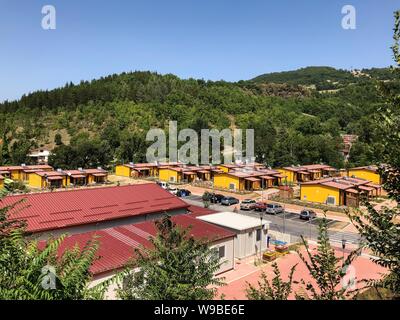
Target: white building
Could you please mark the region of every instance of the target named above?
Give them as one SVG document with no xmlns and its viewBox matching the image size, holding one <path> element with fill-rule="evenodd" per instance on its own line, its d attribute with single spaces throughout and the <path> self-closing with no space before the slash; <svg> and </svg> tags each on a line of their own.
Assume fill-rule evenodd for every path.
<svg viewBox="0 0 400 320">
<path fill-rule="evenodd" d="M 48 159 L 51 153 L 49 150 L 45 149 L 35 149 L 37 150 L 32 150 L 30 154 L 28 154 L 28 156 L 32 161 L 33 163 L 38 164 L 46 164 L 48 163 Z"/>
<path fill-rule="evenodd" d="M 232 212 L 220 212 L 220 213 L 198 216 L 197 218 L 203 221 L 226 228 L 236 234 L 234 241 L 234 254 L 235 258 L 244 258 L 255 254 L 259 254 L 260 252 L 265 250 L 267 246 L 267 238 L 270 222 L 264 219 L 263 220 Z"/>
</svg>

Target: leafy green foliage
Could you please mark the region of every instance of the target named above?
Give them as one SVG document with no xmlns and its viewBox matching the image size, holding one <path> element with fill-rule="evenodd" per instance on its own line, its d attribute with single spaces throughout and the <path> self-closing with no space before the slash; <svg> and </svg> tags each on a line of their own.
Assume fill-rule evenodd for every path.
<svg viewBox="0 0 400 320">
<path fill-rule="evenodd" d="M 269 281 L 267 276 L 264 272 L 261 274 L 261 278 L 258 282 L 258 288 L 250 284 L 247 284 L 246 295 L 249 300 L 287 300 L 292 291 L 293 275 L 295 271 L 296 265 L 292 267 L 286 282 L 282 279 L 280 271 L 278 266 L 275 262 L 272 264 L 274 275 L 275 275 L 271 282 Z"/>
<path fill-rule="evenodd" d="M 358 250 L 353 252 L 343 261 L 335 255 L 335 250 L 330 243 L 328 233 L 327 221 L 324 217 L 319 224 L 319 232 L 317 249 L 317 253 L 312 253 L 306 240 L 302 238 L 303 243 L 306 249 L 306 255 L 304 255 L 299 251 L 300 258 L 306 266 L 313 280 L 314 281 L 306 283 L 303 279 L 301 282 L 304 286 L 302 292 L 296 294 L 296 299 L 329 300 L 343 300 L 349 297 L 351 292 L 348 287 L 343 285 L 343 281 L 346 274 L 346 271 L 353 261 L 358 253 Z"/>
<path fill-rule="evenodd" d="M 69 83 L 65 87 L 49 91 L 40 91 L 24 96 L 19 100 L 0 104 L 0 136 L 7 135 L 7 146 L 3 147 L 5 163 L 12 163 L 12 153 L 24 154 L 23 147 L 11 151 L 11 142 L 21 140 L 24 147 L 27 141 L 40 145 L 52 144 L 48 138 L 55 132 L 66 130 L 69 137 L 63 135 L 63 143 L 67 146 L 84 132 L 90 134 L 89 145 L 94 141 L 106 152 L 113 155 L 111 161 L 144 161 L 147 144 L 145 140 L 147 130 L 155 127 L 167 130 L 168 120 L 177 120 L 180 128 L 192 128 L 198 132 L 205 128 L 221 129 L 231 127 L 255 129 L 255 153 L 257 160 L 273 166 L 323 162 L 336 166 L 343 166 L 341 133 L 360 135 L 359 142 L 364 145 L 351 160 L 351 165 L 368 165 L 376 156 L 368 149 L 380 141 L 376 133 L 370 129 L 373 123 L 372 116 L 384 102 L 375 83 L 375 78 L 363 77 L 354 77 L 351 73 L 335 69 L 321 70 L 316 68 L 311 73 L 326 72 L 362 80 L 341 87 L 337 92 L 320 92 L 290 84 L 268 84 L 251 81 L 241 81 L 237 83 L 217 82 L 191 79 L 182 80 L 172 75 L 163 75 L 147 72 L 124 73 L 74 85 Z M 86 157 L 88 149 L 97 154 L 97 150 L 88 147 L 81 138 L 70 149 L 56 144 L 54 163 L 57 167 L 76 167 L 75 157 L 81 158 L 80 163 L 102 163 L 98 156 L 88 161 L 82 159 Z M 386 84 L 398 92 L 395 78 Z M 84 144 L 80 154 L 75 154 L 81 143 Z M 15 161 L 21 160 L 21 156 L 15 156 Z"/>
<path fill-rule="evenodd" d="M 219 258 L 209 246 L 207 241 L 199 241 L 190 236 L 190 228 L 182 230 L 175 225 L 167 215 L 161 220 L 155 223 L 158 232 L 156 237 L 151 239 L 152 248 L 141 248 L 135 250 L 135 257 L 132 263 L 128 268 L 124 276 L 124 285 L 118 289 L 119 296 L 123 299 L 162 300 L 208 300 L 214 298 L 216 291 L 215 286 L 222 285 L 222 279 L 213 276 L 220 266 Z"/>
<path fill-rule="evenodd" d="M 82 250 L 78 247 L 60 253 L 60 249 L 64 240 L 65 236 L 50 240 L 45 244 L 41 245 L 37 242 L 26 238 L 25 228 L 26 226 L 24 222 L 9 219 L 9 213 L 15 206 L 0 208 L 0 299 L 9 300 L 54 300 L 87 299 L 102 299 L 108 286 L 112 282 L 113 278 L 90 288 L 88 286 L 92 278 L 90 267 L 95 259 L 98 245 L 95 241 L 90 241 Z"/>
<path fill-rule="evenodd" d="M 389 273 L 383 280 L 370 282 L 371 286 L 377 288 L 378 290 L 382 288 L 390 291 L 394 299 L 400 298 L 400 227 L 398 222 L 400 197 L 400 151 L 398 146 L 400 145 L 400 136 L 399 132 L 400 124 L 400 95 L 385 84 L 384 82 L 380 87 L 382 94 L 386 97 L 387 101 L 385 105 L 381 109 L 375 125 L 377 130 L 381 132 L 381 137 L 380 144 L 373 150 L 382 154 L 380 173 L 384 182 L 384 189 L 388 192 L 389 198 L 397 204 L 397 207 L 389 208 L 384 208 L 380 211 L 376 210 L 370 203 L 366 203 L 368 211 L 366 212 L 348 213 L 358 231 L 366 240 L 366 244 L 372 251 L 377 258 L 373 259 L 377 264 L 389 269 Z M 400 34 L 400 11 L 395 12 L 395 20 L 393 54 L 395 60 L 396 66 L 393 70 L 393 76 L 399 79 L 400 71 L 400 54 L 399 50 Z"/>
<path fill-rule="evenodd" d="M 81 133 L 71 140 L 71 144 L 67 145 L 61 144 L 55 148 L 49 158 L 49 164 L 56 168 L 71 169 L 75 169 L 80 167 L 85 168 L 94 168 L 100 166 L 107 167 L 112 159 L 111 151 L 108 142 L 95 138 L 91 139 L 87 133 Z"/>
</svg>

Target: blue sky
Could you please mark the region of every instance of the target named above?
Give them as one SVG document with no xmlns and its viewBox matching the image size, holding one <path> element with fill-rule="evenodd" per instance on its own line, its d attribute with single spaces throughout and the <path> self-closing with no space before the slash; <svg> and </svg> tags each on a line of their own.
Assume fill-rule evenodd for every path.
<svg viewBox="0 0 400 320">
<path fill-rule="evenodd" d="M 63 85 L 69 81 L 88 80 L 112 73 L 135 70 L 149 70 L 161 73 L 172 73 L 184 78 L 198 78 L 233 81 L 251 78 L 262 73 L 289 70 L 311 65 L 327 65 L 340 68 L 384 67 L 392 64 L 390 48 L 392 42 L 393 12 L 400 7 L 400 2 L 396 0 L 295 0 L 146 0 L 141 1 L 49 0 L 0 0 L 0 100 L 19 98 L 23 94 L 39 89 L 49 89 Z M 345 30 L 341 27 L 342 7 L 348 3 L 357 9 L 357 30 Z M 57 17 L 57 30 L 43 30 L 41 26 L 42 15 L 41 9 L 46 4 L 55 5 Z"/>
</svg>

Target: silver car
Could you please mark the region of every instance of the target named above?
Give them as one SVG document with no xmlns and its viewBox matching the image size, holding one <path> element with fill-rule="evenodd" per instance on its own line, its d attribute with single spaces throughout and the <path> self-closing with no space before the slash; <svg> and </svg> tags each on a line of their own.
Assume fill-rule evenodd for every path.
<svg viewBox="0 0 400 320">
<path fill-rule="evenodd" d="M 267 204 L 266 209 L 266 213 L 269 214 L 275 215 L 281 213 L 285 212 L 284 211 L 283 207 L 279 204 Z"/>
<path fill-rule="evenodd" d="M 240 209 L 243 210 L 253 210 L 256 203 L 256 201 L 251 199 L 246 199 L 242 201 L 240 205 Z"/>
</svg>

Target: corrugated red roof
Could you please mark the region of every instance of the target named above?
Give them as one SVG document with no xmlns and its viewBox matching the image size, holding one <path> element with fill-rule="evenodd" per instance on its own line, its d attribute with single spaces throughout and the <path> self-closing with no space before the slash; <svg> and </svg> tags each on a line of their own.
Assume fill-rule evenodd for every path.
<svg viewBox="0 0 400 320">
<path fill-rule="evenodd" d="M 54 168 L 49 165 L 29 165 L 24 167 L 30 170 L 36 170 L 36 169 L 40 170 L 44 170 L 48 169 L 49 170 L 54 170 L 52 169 Z"/>
<path fill-rule="evenodd" d="M 107 173 L 107 171 L 103 169 L 84 169 L 84 172 L 88 174 L 92 174 Z"/>
<path fill-rule="evenodd" d="M 200 216 L 210 214 L 217 213 L 217 211 L 207 208 L 192 205 L 188 207 L 188 211 L 190 212 L 192 216 Z"/>
<path fill-rule="evenodd" d="M 91 267 L 91 271 L 94 275 L 122 268 L 134 255 L 134 249 L 143 247 L 150 248 L 152 243 L 148 239 L 156 235 L 156 230 L 153 220 L 146 222 L 127 225 L 74 235 L 67 237 L 60 247 L 60 252 L 64 252 L 66 248 L 71 248 L 77 244 L 81 249 L 91 239 L 96 236 L 99 243 L 98 258 Z M 197 239 L 206 239 L 209 241 L 215 241 L 230 238 L 236 235 L 224 228 L 196 219 L 193 215 L 180 215 L 171 217 L 178 227 L 186 229 L 191 226 L 191 230 L 190 235 Z"/>
<path fill-rule="evenodd" d="M 26 200 L 22 203 L 18 204 L 11 212 L 11 218 L 16 218 L 26 220 L 28 225 L 26 231 L 33 232 L 38 232 L 51 230 L 86 224 L 91 224 L 103 221 L 112 220 L 134 216 L 169 211 L 176 209 L 189 207 L 189 205 L 177 197 L 155 184 L 146 184 L 88 189 L 40 193 L 5 197 L 0 203 L 0 207 L 8 206 L 14 204 L 22 199 Z"/>
<path fill-rule="evenodd" d="M 22 170 L 26 167 L 18 166 L 1 166 L 0 169 L 0 171 L 11 171 Z"/>
<path fill-rule="evenodd" d="M 48 176 L 46 177 L 58 176 L 56 177 L 63 176 L 67 176 L 65 175 L 67 174 L 62 171 L 36 171 L 33 173 L 43 177 Z"/>
</svg>

